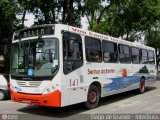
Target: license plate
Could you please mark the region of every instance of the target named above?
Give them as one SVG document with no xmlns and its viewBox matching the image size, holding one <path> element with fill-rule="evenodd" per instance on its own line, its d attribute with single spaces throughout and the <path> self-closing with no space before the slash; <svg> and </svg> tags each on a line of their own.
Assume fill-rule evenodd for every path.
<svg viewBox="0 0 160 120">
<path fill-rule="evenodd" d="M 22 100 L 23 103 L 29 103 L 30 105 L 31 101 L 27 100 Z"/>
</svg>

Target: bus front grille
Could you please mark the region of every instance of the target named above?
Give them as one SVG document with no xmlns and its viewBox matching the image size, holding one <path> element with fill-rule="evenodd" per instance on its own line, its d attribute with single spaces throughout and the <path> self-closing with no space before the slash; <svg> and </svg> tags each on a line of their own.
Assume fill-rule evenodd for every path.
<svg viewBox="0 0 160 120">
<path fill-rule="evenodd" d="M 42 82 L 40 81 L 17 81 L 18 86 L 21 87 L 36 87 L 36 88 L 40 86 Z"/>
</svg>

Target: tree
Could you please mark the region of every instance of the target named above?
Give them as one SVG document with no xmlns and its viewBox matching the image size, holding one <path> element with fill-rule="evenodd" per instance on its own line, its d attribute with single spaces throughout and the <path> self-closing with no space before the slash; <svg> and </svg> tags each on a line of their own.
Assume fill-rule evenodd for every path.
<svg viewBox="0 0 160 120">
<path fill-rule="evenodd" d="M 14 24 L 16 21 L 16 1 L 12 0 L 1 0 L 0 3 L 0 42 L 5 42 L 6 44 L 11 42 L 13 32 L 14 28 Z"/>
<path fill-rule="evenodd" d="M 107 9 L 111 6 L 112 2 L 112 1 L 109 2 L 111 3 L 106 6 L 102 5 L 102 3 L 106 0 L 84 0 L 83 3 L 82 10 L 83 8 L 83 15 L 85 15 L 88 21 L 89 25 L 89 29 L 97 32 L 99 31 L 99 27 L 100 21 L 101 20 L 103 15 L 106 10 Z"/>
<path fill-rule="evenodd" d="M 104 13 L 103 17 L 100 22 L 99 27 L 99 32 L 107 34 L 112 36 L 119 37 L 131 41 L 133 41 L 141 39 L 141 36 L 144 36 L 148 34 L 150 28 L 151 29 L 153 27 L 156 21 L 159 21 L 160 13 L 160 1 L 156 0 L 145 0 L 141 1 L 137 0 L 132 1 L 130 0 L 120 0 L 116 2 L 113 1 L 109 9 Z M 94 25 L 95 27 L 97 26 L 95 25 Z"/>
<path fill-rule="evenodd" d="M 154 26 L 153 26 L 149 29 L 148 30 L 146 33 L 145 40 L 147 45 L 155 48 L 160 48 L 160 21 L 156 21 L 158 22 L 155 22 Z"/>
<path fill-rule="evenodd" d="M 66 24 L 79 27 L 81 26 L 80 21 L 81 21 L 80 17 L 81 18 L 82 7 L 81 6 L 81 1 L 77 0 L 63 0 L 62 3 L 62 24 Z"/>
<path fill-rule="evenodd" d="M 75 26 L 80 26 L 80 22 L 81 12 L 79 5 L 81 2 L 78 0 L 35 0 L 27 2 L 29 1 L 27 0 L 18 0 L 20 5 L 22 8 L 22 15 L 23 13 L 22 21 L 22 25 L 23 25 L 26 12 L 34 14 L 37 21 L 36 20 L 35 25 L 44 24 L 49 24 L 60 23 L 67 24 Z"/>
</svg>

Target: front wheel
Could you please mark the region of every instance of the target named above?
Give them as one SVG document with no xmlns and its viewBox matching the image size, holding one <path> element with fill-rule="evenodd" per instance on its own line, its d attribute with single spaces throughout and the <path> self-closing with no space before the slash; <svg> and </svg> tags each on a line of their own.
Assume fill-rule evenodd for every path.
<svg viewBox="0 0 160 120">
<path fill-rule="evenodd" d="M 88 91 L 87 100 L 85 103 L 86 108 L 88 109 L 92 109 L 96 107 L 97 107 L 98 104 L 100 99 L 100 92 L 98 88 L 99 87 L 94 86 L 96 85 L 91 85 Z"/>
<path fill-rule="evenodd" d="M 139 88 L 140 86 L 139 91 L 141 94 L 145 92 L 145 79 L 143 78 L 142 77 L 140 81 L 140 85 Z"/>
<path fill-rule="evenodd" d="M 6 95 L 4 91 L 0 90 L 0 101 L 4 100 L 6 97 Z"/>
</svg>

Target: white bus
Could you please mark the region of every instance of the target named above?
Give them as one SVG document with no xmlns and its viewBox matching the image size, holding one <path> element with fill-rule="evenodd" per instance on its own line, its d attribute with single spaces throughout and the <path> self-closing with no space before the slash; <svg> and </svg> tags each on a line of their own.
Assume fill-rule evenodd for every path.
<svg viewBox="0 0 160 120">
<path fill-rule="evenodd" d="M 151 85 L 156 79 L 157 72 L 156 65 L 155 52 L 154 48 L 142 45 L 140 45 L 116 38 L 101 34 L 62 24 L 57 24 L 53 25 L 47 25 L 37 26 L 16 31 L 13 36 L 11 62 L 11 79 L 10 83 L 11 89 L 11 98 L 13 101 L 31 104 L 46 106 L 61 107 L 83 102 L 84 102 L 87 108 L 94 108 L 98 105 L 100 97 L 103 97 L 119 93 L 135 89 L 139 89 L 142 94 L 144 92 L 147 85 Z"/>
</svg>

